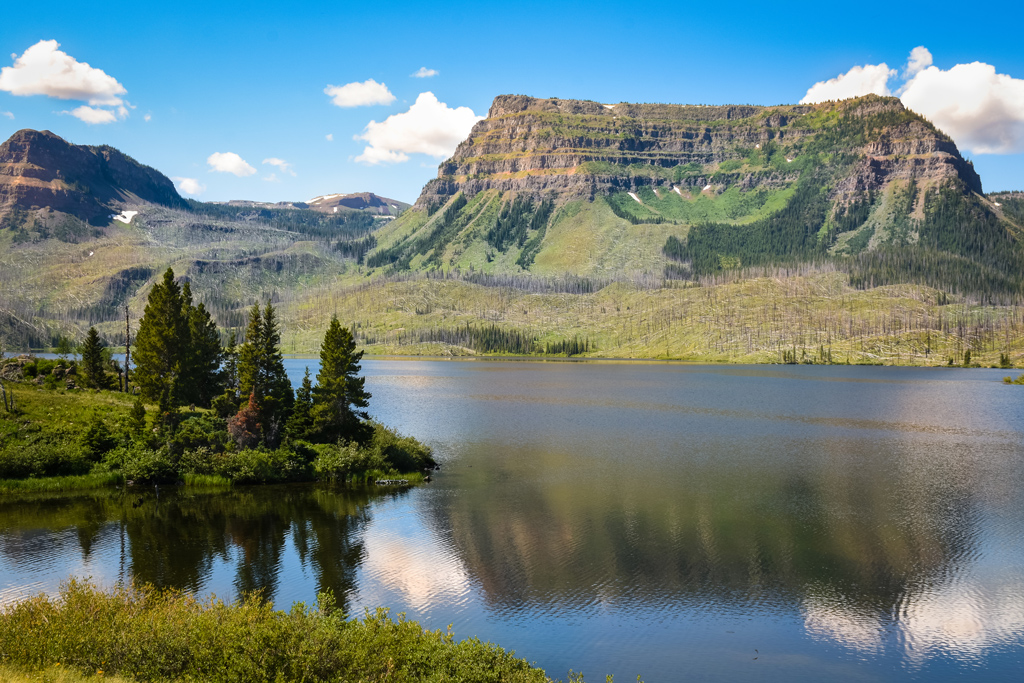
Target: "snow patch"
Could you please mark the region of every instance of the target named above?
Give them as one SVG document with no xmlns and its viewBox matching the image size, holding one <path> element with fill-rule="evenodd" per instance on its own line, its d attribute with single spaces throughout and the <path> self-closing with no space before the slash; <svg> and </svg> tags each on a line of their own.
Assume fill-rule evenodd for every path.
<svg viewBox="0 0 1024 683">
<path fill-rule="evenodd" d="M 761 145 L 760 144 L 756 144 L 755 147 L 755 149 L 760 149 L 761 147 Z"/>
<path fill-rule="evenodd" d="M 682 193 L 678 186 L 673 186 L 672 190 L 678 194 L 680 196 L 682 196 Z"/>
<path fill-rule="evenodd" d="M 1002 205 L 1000 203 L 996 202 L 994 202 L 994 205 L 997 207 L 1001 207 Z"/>
<path fill-rule="evenodd" d="M 318 196 L 310 200 L 307 203 L 311 204 L 332 199 L 343 196 L 343 194 L 332 194 L 330 195 Z"/>
<path fill-rule="evenodd" d="M 615 105 L 608 104 L 604 104 L 603 107 L 607 109 L 614 109 L 614 107 Z"/>
<path fill-rule="evenodd" d="M 139 213 L 138 211 L 124 211 L 119 214 L 111 217 L 115 220 L 126 224 L 130 224 L 135 215 Z"/>
<path fill-rule="evenodd" d="M 335 215 L 338 211 L 338 207 L 333 207 L 333 213 L 335 213 Z"/>
<path fill-rule="evenodd" d="M 712 185 L 710 183 L 703 188 L 703 191 L 707 191 L 711 189 L 712 189 Z"/>
<path fill-rule="evenodd" d="M 89 252 L 89 257 L 92 257 L 94 254 L 94 252 L 92 251 Z"/>
<path fill-rule="evenodd" d="M 791 158 L 786 158 L 787 163 L 790 163 L 794 160 Z"/>
<path fill-rule="evenodd" d="M 628 192 L 629 196 L 635 200 L 637 202 L 642 204 L 642 202 L 638 196 L 634 193 L 632 192 Z"/>
</svg>

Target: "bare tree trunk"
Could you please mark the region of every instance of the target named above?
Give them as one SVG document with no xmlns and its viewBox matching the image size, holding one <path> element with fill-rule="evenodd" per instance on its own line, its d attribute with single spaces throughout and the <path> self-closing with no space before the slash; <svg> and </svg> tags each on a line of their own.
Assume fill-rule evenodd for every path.
<svg viewBox="0 0 1024 683">
<path fill-rule="evenodd" d="M 126 349 L 123 382 L 123 393 L 129 393 L 129 371 L 131 338 L 130 333 L 129 310 L 128 304 L 126 302 L 125 307 L 126 337 L 125 338 L 125 351 Z"/>
</svg>

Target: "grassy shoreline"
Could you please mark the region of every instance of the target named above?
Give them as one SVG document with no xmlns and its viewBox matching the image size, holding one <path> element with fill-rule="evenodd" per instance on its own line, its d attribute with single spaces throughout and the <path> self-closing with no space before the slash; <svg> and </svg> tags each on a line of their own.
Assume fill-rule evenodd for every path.
<svg viewBox="0 0 1024 683">
<path fill-rule="evenodd" d="M 119 585 L 107 590 L 72 579 L 63 584 L 56 598 L 42 595 L 24 600 L 0 611 L 0 665 L 28 680 L 50 680 L 69 683 L 112 675 L 136 681 L 187 681 L 275 683 L 345 681 L 459 681 L 487 683 L 548 683 L 545 672 L 498 646 L 472 638 L 457 641 L 451 631 L 428 630 L 400 615 L 395 619 L 383 608 L 354 619 L 338 610 L 332 593 L 319 593 L 316 607 L 298 603 L 285 612 L 256 594 L 231 603 L 172 590 L 158 590 L 150 586 Z M 65 678 L 44 678 L 68 670 Z"/>
<path fill-rule="evenodd" d="M 363 442 L 314 443 L 288 438 L 276 449 L 237 446 L 227 431 L 226 420 L 207 410 L 184 411 L 174 431 L 160 429 L 155 406 L 147 406 L 143 422 L 131 419 L 136 397 L 116 391 L 69 389 L 31 382 L 4 380 L 6 394 L 15 396 L 15 409 L 0 408 L 0 496 L 106 488 L 130 484 L 181 484 L 187 487 L 223 488 L 236 484 L 253 484 L 321 481 L 358 487 L 367 486 L 380 479 L 406 479 L 412 486 L 424 481 L 424 471 L 435 467 L 430 448 L 377 422 L 368 422 Z"/>
</svg>

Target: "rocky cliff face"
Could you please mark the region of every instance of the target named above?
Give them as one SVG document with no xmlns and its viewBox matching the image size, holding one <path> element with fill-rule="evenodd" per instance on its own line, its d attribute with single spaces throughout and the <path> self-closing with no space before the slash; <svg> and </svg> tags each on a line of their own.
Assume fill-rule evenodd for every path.
<svg viewBox="0 0 1024 683">
<path fill-rule="evenodd" d="M 97 147 L 74 145 L 48 131 L 27 130 L 20 130 L 0 146 L 0 220 L 16 209 L 29 212 L 47 209 L 66 214 L 94 224 L 106 224 L 113 207 L 117 202 L 140 200 L 168 206 L 183 206 L 184 202 L 169 179 L 159 172 L 108 146 Z"/>
<path fill-rule="evenodd" d="M 489 189 L 563 198 L 588 198 L 617 191 L 635 191 L 639 186 L 706 187 L 710 182 L 749 189 L 766 185 L 776 187 L 797 180 L 800 170 L 757 163 L 758 152 L 769 148 L 790 162 L 813 152 L 838 152 L 857 159 L 835 189 L 836 196 L 881 188 L 894 179 L 926 181 L 959 178 L 973 191 L 981 193 L 980 179 L 949 138 L 893 98 L 868 97 L 836 103 L 769 107 L 745 106 L 696 106 L 653 104 L 613 104 L 507 95 L 496 97 L 486 120 L 480 121 L 450 159 L 440 165 L 438 178 L 427 185 L 417 205 L 443 202 L 460 191 L 470 196 Z"/>
</svg>

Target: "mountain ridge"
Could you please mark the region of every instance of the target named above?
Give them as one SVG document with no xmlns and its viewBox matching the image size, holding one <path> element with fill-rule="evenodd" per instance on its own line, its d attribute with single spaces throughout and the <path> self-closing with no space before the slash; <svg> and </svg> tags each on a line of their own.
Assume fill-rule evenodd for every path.
<svg viewBox="0 0 1024 683">
<path fill-rule="evenodd" d="M 112 211 L 126 201 L 143 201 L 170 207 L 184 207 L 185 203 L 170 180 L 157 170 L 142 164 L 112 147 L 75 145 L 48 131 L 21 129 L 0 145 L 0 219 L 10 221 L 11 213 L 32 214 L 37 221 L 53 223 L 53 217 L 49 213 L 63 214 L 92 225 L 106 225 Z"/>
<path fill-rule="evenodd" d="M 1017 252 L 1016 224 L 984 196 L 981 178 L 950 137 L 892 97 L 871 96 L 811 105 L 732 106 L 606 103 L 502 94 L 424 189 L 411 210 L 381 230 L 367 264 L 393 271 L 455 268 L 497 273 L 607 275 L 630 270 L 684 278 L 752 265 L 877 253 L 889 248 L 935 248 L 979 261 L 978 267 L 1011 266 L 1018 262 L 989 258 L 996 248 Z M 587 251 L 587 260 L 563 257 L 574 249 Z M 985 236 L 971 235 L 974 222 Z M 953 227 L 952 214 L 966 216 Z"/>
</svg>

